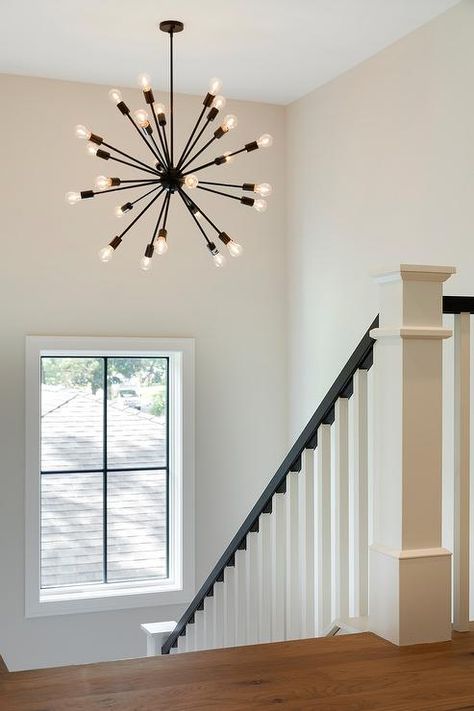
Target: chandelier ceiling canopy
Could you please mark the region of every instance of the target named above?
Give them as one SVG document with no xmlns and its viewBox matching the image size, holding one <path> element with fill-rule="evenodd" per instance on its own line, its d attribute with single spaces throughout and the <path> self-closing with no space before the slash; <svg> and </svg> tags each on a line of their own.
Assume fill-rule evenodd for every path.
<svg viewBox="0 0 474 711">
<path fill-rule="evenodd" d="M 127 179 L 117 177 L 97 176 L 94 189 L 66 193 L 66 201 L 71 205 L 103 194 L 125 190 L 132 191 L 125 202 L 114 209 L 117 217 L 139 210 L 127 226 L 98 252 L 102 262 L 109 262 L 124 237 L 148 210 L 154 206 L 158 214 L 155 226 L 140 263 L 143 270 L 149 271 L 154 253 L 162 256 L 167 250 L 167 224 L 171 200 L 174 195 L 179 196 L 204 239 L 216 267 L 223 267 L 226 257 L 218 250 L 214 239 L 226 246 L 230 255 L 237 258 L 242 252 L 241 245 L 229 237 L 199 206 L 190 193 L 198 190 L 235 200 L 262 213 L 268 208 L 265 198 L 272 193 L 269 183 L 228 183 L 203 180 L 202 171 L 214 165 L 218 166 L 230 161 L 234 156 L 271 146 L 273 141 L 269 134 L 265 134 L 235 150 L 222 153 L 210 160 L 196 164 L 199 157 L 217 141 L 219 141 L 237 126 L 237 116 L 226 114 L 211 136 L 202 146 L 199 142 L 225 106 L 226 100 L 219 93 L 223 84 L 218 78 L 211 78 L 202 108 L 181 154 L 175 156 L 174 123 L 173 51 L 174 35 L 183 31 L 184 24 L 176 19 L 160 22 L 160 29 L 169 35 L 170 55 L 169 110 L 161 103 L 156 102 L 148 75 L 140 75 L 139 80 L 148 110 L 140 108 L 132 113 L 117 89 L 110 89 L 109 96 L 120 112 L 131 124 L 151 154 L 149 162 L 144 162 L 115 147 L 81 124 L 75 127 L 76 138 L 88 141 L 87 148 L 90 154 L 106 161 L 112 161 L 140 171 L 143 175 L 139 178 Z M 253 193 L 255 198 L 238 192 Z"/>
</svg>

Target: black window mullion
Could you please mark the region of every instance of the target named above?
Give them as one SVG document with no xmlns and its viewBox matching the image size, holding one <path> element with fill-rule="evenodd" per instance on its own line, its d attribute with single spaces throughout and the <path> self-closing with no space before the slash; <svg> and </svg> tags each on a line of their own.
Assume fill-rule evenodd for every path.
<svg viewBox="0 0 474 711">
<path fill-rule="evenodd" d="M 103 465 L 103 575 L 104 583 L 107 583 L 108 574 L 107 565 L 107 493 L 107 433 L 107 407 L 108 385 L 108 358 L 104 356 L 103 379 Z"/>
</svg>

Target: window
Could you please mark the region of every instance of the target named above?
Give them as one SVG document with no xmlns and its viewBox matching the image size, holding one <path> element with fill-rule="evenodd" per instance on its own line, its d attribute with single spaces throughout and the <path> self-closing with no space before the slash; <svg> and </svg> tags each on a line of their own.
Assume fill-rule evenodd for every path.
<svg viewBox="0 0 474 711">
<path fill-rule="evenodd" d="M 97 339 L 28 337 L 26 366 L 27 460 L 26 500 L 26 612 L 28 616 L 184 602 L 192 598 L 194 581 L 193 480 L 193 343 L 191 339 Z"/>
</svg>

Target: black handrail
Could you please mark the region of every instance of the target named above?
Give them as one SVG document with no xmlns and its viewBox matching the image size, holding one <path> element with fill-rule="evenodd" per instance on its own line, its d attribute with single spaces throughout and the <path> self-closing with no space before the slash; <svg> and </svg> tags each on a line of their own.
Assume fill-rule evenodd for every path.
<svg viewBox="0 0 474 711">
<path fill-rule="evenodd" d="M 443 296 L 443 314 L 452 314 L 469 313 L 474 314 L 474 297 L 470 296 Z"/>
<path fill-rule="evenodd" d="M 299 471 L 301 467 L 301 455 L 306 448 L 315 448 L 317 444 L 317 431 L 321 424 L 331 424 L 334 420 L 334 408 L 338 397 L 351 397 L 353 390 L 353 376 L 358 369 L 367 370 L 372 366 L 374 341 L 369 334 L 371 330 L 378 327 L 379 320 L 378 315 L 365 334 L 313 415 L 239 529 L 177 624 L 175 628 L 162 646 L 162 654 L 168 654 L 172 647 L 176 647 L 179 636 L 185 633 L 186 625 L 194 621 L 195 612 L 203 607 L 205 597 L 213 594 L 213 588 L 215 583 L 223 580 L 224 568 L 234 565 L 236 550 L 246 547 L 246 537 L 249 532 L 258 530 L 258 521 L 261 514 L 271 512 L 271 505 L 273 494 L 286 491 L 286 476 L 291 471 Z"/>
</svg>

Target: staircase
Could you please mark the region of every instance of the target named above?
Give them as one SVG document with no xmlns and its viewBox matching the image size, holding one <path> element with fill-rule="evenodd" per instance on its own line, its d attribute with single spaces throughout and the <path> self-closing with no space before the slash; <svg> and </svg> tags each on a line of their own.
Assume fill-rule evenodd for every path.
<svg viewBox="0 0 474 711">
<path fill-rule="evenodd" d="M 409 506 L 425 492 L 412 465 L 420 455 L 409 448 L 409 439 L 419 427 L 419 447 L 430 447 L 426 433 L 441 441 L 441 343 L 451 332 L 442 326 L 442 282 L 453 272 L 446 268 L 406 266 L 382 279 L 381 317 L 374 320 L 270 482 L 179 621 L 167 630 L 160 626 L 161 653 L 165 654 L 289 640 L 371 629 L 400 644 L 409 643 L 413 636 L 404 638 L 403 620 L 414 616 L 410 604 L 423 618 L 423 575 L 444 590 L 425 619 L 412 625 L 422 642 L 432 614 L 451 627 L 450 596 L 445 585 L 450 553 L 441 548 L 441 522 L 434 492 L 441 489 L 441 453 L 429 453 L 429 473 L 433 473 L 422 514 L 430 518 L 430 506 L 438 518 L 422 546 L 416 539 L 416 522 L 411 521 Z M 443 311 L 455 315 L 454 364 L 455 396 L 454 617 L 456 629 L 469 627 L 469 493 L 469 461 L 466 452 L 466 423 L 470 423 L 465 381 L 469 376 L 469 315 L 474 312 L 474 297 L 444 297 Z M 369 546 L 370 503 L 380 511 L 401 510 L 392 522 L 375 517 L 373 534 L 376 544 Z M 388 543 L 398 523 L 401 545 L 395 553 Z M 433 622 L 434 636 L 446 639 L 446 627 Z M 387 602 L 394 569 L 397 576 L 395 596 Z M 415 580 L 414 587 L 404 572 L 407 560 Z M 389 469 L 389 492 L 381 471 Z M 369 580 L 369 548 L 372 556 L 372 584 Z M 410 414 L 403 409 L 410 398 L 414 396 Z M 402 321 L 396 329 L 389 320 L 400 317 Z M 380 559 L 389 568 L 380 576 Z M 417 400 L 418 381 L 424 394 Z M 369 586 L 372 612 L 369 619 Z M 377 621 L 381 609 L 385 619 Z"/>
</svg>

